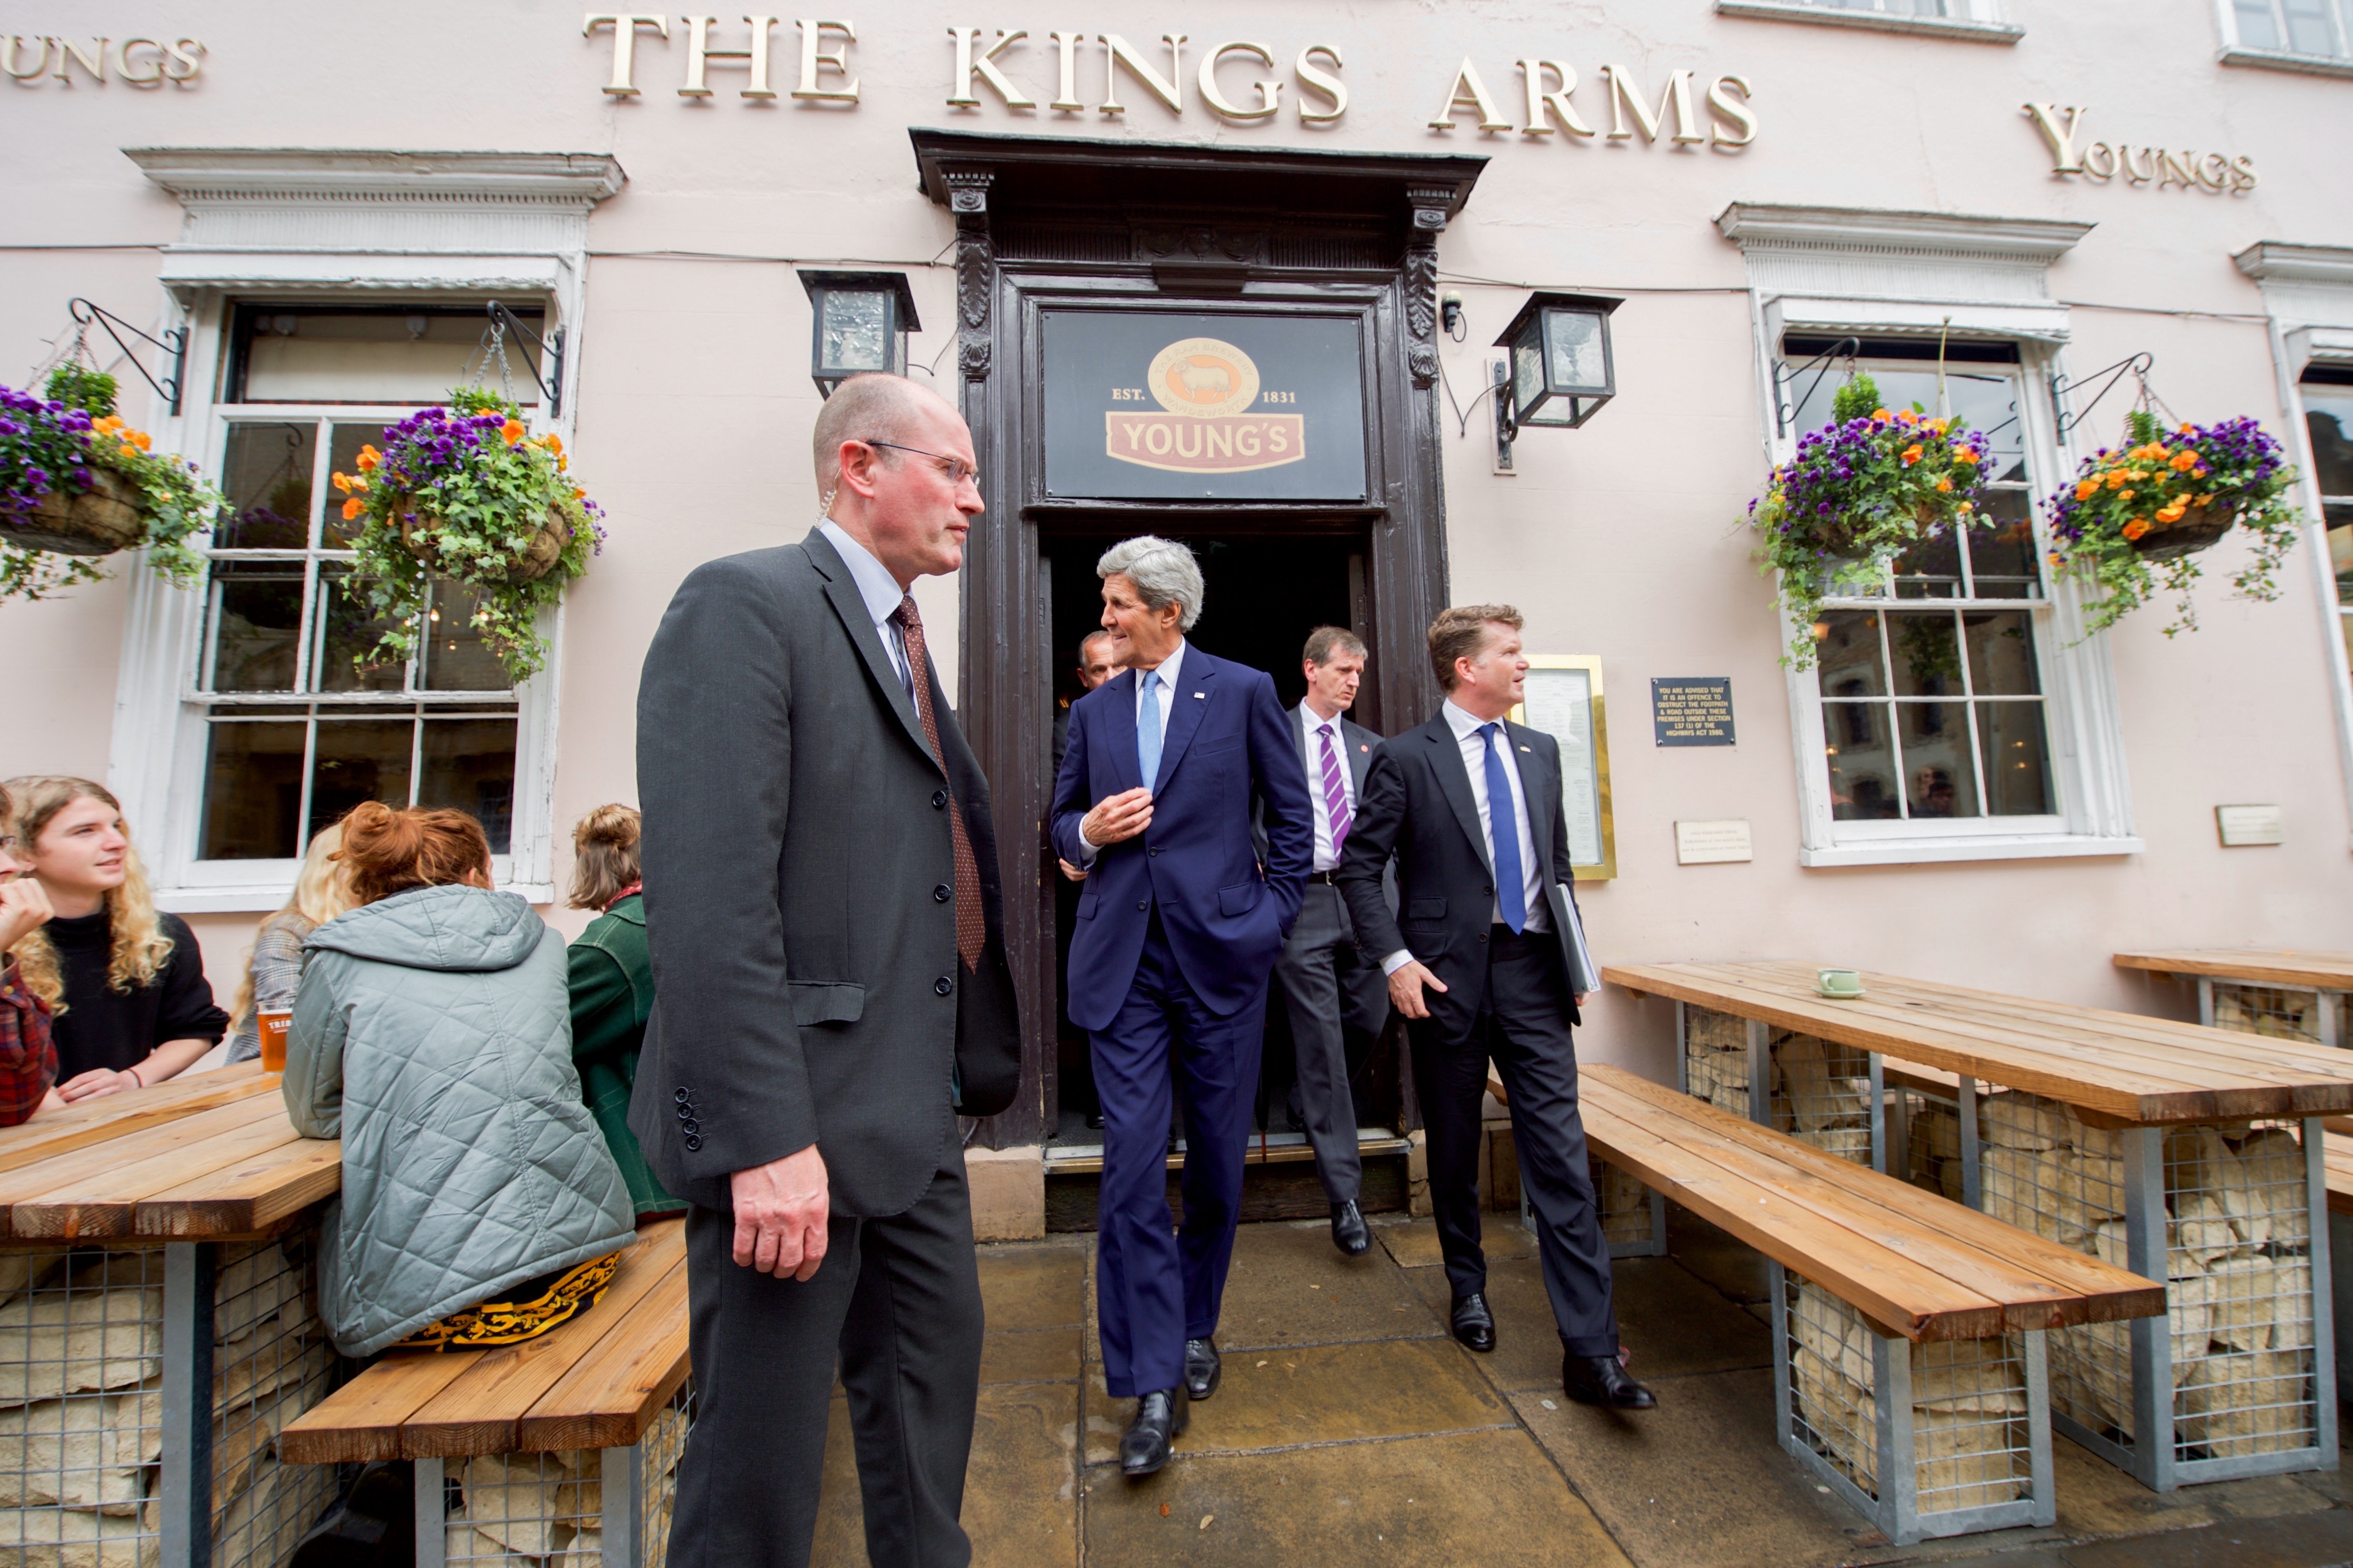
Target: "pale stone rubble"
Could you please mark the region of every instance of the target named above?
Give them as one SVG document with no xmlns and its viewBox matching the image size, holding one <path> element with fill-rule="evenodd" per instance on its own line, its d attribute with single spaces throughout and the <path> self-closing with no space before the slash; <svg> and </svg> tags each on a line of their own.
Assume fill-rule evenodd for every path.
<svg viewBox="0 0 2353 1568">
<path fill-rule="evenodd" d="M 602 1450 L 583 1449 L 477 1457 L 448 1462 L 448 1473 L 459 1481 L 463 1500 L 448 1515 L 446 1550 L 451 1568 L 600 1568 L 603 1528 Z M 682 1451 L 686 1416 L 673 1406 L 660 1412 L 640 1440 L 648 1465 L 647 1561 L 659 1562 L 670 1522 L 675 1487 L 667 1483 Z"/>
</svg>

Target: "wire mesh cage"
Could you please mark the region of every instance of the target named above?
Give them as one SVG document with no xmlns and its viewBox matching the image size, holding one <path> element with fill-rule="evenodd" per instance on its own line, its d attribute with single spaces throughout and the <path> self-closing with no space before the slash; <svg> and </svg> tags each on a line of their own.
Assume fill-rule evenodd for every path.
<svg viewBox="0 0 2353 1568">
<path fill-rule="evenodd" d="M 333 1499 L 336 1477 L 331 1467 L 281 1463 L 276 1452 L 276 1437 L 284 1425 L 324 1400 L 340 1380 L 341 1365 L 316 1310 L 316 1231 L 311 1228 L 265 1242 L 220 1245 L 216 1258 L 214 1305 L 212 1490 L 214 1568 L 276 1568 Z"/>
<path fill-rule="evenodd" d="M 1685 1004 L 1682 1010 L 1683 1016 L 1685 1091 L 1744 1120 L 1750 1115 L 1750 1074 L 1746 1022 L 1736 1016 Z"/>
<path fill-rule="evenodd" d="M 1768 1047 L 1772 1070 L 1770 1109 L 1773 1127 L 1838 1157 L 1866 1165 L 1873 1161 L 1870 1058 L 1864 1050 L 1777 1028 L 1770 1033 Z"/>
<path fill-rule="evenodd" d="M 166 1259 L 162 1248 L 52 1250 L 0 1255 L 0 1561 L 14 1568 L 148 1568 L 161 1562 L 160 1463 L 164 1447 L 163 1376 Z"/>
<path fill-rule="evenodd" d="M 665 1563 L 675 1494 L 675 1470 L 694 1416 L 691 1382 L 658 1413 L 637 1445 L 621 1450 L 581 1449 L 474 1456 L 420 1466 L 420 1484 L 428 1484 L 433 1467 L 442 1471 L 444 1563 L 450 1568 L 603 1568 L 605 1562 L 659 1568 Z M 639 1496 L 636 1550 L 619 1541 L 607 1543 L 607 1507 L 627 1510 L 632 1491 Z"/>
<path fill-rule="evenodd" d="M 2049 1508 L 2047 1475 L 2038 1488 L 2030 1356 L 2024 1335 L 1916 1343 L 1880 1335 L 1852 1307 L 1796 1273 L 1783 1271 L 1779 1287 L 1789 1394 L 1788 1439 L 1833 1478 L 1852 1486 L 1894 1535 L 1942 1534 L 1958 1516 L 1975 1515 L 1974 1529 L 2023 1521 L 2037 1503 Z M 1901 1406 L 1883 1414 L 1880 1405 L 1883 1370 Z M 1910 1455 L 1909 1486 L 1900 1479 L 1905 1451 Z"/>
<path fill-rule="evenodd" d="M 1588 1161 L 1602 1237 L 1611 1258 L 1663 1256 L 1666 1250 L 1664 1197 L 1647 1189 L 1639 1177 L 1595 1155 Z"/>
<path fill-rule="evenodd" d="M 2263 985 L 2217 979 L 2212 982 L 2213 1027 L 2272 1037 L 2319 1043 L 2325 1039 L 2322 1015 L 2323 1007 L 2341 1008 L 2344 999 L 2337 994 Z M 2348 1038 L 2341 1027 L 2327 1032 L 2338 1042 Z"/>
</svg>

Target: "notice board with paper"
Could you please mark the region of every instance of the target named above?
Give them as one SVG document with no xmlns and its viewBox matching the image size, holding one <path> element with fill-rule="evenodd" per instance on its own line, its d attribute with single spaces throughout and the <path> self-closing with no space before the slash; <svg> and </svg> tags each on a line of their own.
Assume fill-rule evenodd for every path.
<svg viewBox="0 0 2353 1568">
<path fill-rule="evenodd" d="M 1617 874 L 1601 663 L 1599 656 L 1529 655 L 1524 703 L 1508 716 L 1512 721 L 1551 734 L 1559 744 L 1563 776 L 1564 812 L 1571 861 L 1577 880 L 1609 879 Z"/>
</svg>

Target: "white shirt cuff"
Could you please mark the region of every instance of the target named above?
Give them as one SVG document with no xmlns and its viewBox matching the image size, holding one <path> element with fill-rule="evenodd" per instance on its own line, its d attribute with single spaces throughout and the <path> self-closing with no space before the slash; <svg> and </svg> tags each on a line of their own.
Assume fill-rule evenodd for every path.
<svg viewBox="0 0 2353 1568">
<path fill-rule="evenodd" d="M 1382 966 L 1385 976 L 1394 973 L 1407 963 L 1414 961 L 1413 956 L 1409 950 L 1398 950 L 1383 958 Z"/>
</svg>

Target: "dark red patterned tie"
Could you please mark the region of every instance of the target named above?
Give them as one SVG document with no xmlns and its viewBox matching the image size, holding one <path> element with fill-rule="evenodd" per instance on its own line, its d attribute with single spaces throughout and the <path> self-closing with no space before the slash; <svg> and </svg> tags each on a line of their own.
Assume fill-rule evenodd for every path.
<svg viewBox="0 0 2353 1568">
<path fill-rule="evenodd" d="M 967 971 L 976 970 L 987 939 L 976 860 L 970 844 L 960 805 L 951 792 L 949 805 L 954 855 L 955 914 L 959 957 Z M 904 595 L 894 617 L 903 631 L 915 703 L 923 731 L 944 773 L 944 752 L 933 704 L 924 634 L 916 604 L 911 595 Z"/>
</svg>

